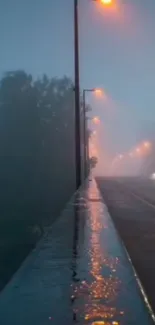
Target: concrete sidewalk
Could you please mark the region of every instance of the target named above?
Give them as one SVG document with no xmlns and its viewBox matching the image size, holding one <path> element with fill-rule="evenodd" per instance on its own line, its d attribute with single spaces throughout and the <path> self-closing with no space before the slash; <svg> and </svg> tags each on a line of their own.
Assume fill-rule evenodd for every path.
<svg viewBox="0 0 155 325">
<path fill-rule="evenodd" d="M 10 282 L 1 293 L 0 298 L 0 325 L 44 325 L 48 324 L 65 325 L 77 324 L 106 325 L 140 324 L 143 325 L 154 324 L 153 317 L 147 303 L 147 297 L 144 302 L 137 280 L 136 276 L 133 270 L 107 211 L 107 209 L 103 202 L 94 180 L 84 185 L 68 204 L 60 217 L 40 242 L 37 247 L 26 260 Z"/>
</svg>

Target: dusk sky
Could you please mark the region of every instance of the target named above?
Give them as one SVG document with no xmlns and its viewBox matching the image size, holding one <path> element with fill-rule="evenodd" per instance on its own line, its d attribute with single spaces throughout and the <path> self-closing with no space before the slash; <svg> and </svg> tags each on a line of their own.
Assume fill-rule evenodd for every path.
<svg viewBox="0 0 155 325">
<path fill-rule="evenodd" d="M 88 95 L 88 100 L 93 109 L 93 115 L 99 115 L 101 119 L 100 132 L 100 141 L 102 146 L 106 148 L 110 147 L 111 151 L 118 152 L 126 150 L 135 145 L 137 140 L 142 132 L 141 128 L 145 126 L 145 121 L 155 121 L 155 39 L 154 35 L 155 25 L 155 0 L 120 0 L 116 9 L 107 9 L 91 0 L 79 0 L 80 46 L 80 74 L 81 88 L 98 87 L 105 89 L 108 99 L 97 99 L 92 95 Z M 23 69 L 36 77 L 46 72 L 50 76 L 61 76 L 65 74 L 74 78 L 73 59 L 73 0 L 46 0 L 42 1 L 24 0 L 0 0 L 0 74 L 8 70 Z"/>
</svg>

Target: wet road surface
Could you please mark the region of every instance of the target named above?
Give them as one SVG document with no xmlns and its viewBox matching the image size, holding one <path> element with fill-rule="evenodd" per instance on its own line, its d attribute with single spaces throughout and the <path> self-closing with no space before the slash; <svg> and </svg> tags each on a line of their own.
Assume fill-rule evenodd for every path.
<svg viewBox="0 0 155 325">
<path fill-rule="evenodd" d="M 97 181 L 98 186 L 103 196 L 108 209 L 118 231 L 121 236 L 131 258 L 134 266 L 140 278 L 153 309 L 155 311 L 155 181 L 133 178 L 111 179 L 98 178 Z"/>
<path fill-rule="evenodd" d="M 60 217 L 55 223 L 47 235 L 42 239 L 37 247 L 27 259 L 11 281 L 0 294 L 0 324 L 5 325 L 35 325 L 44 325 L 48 324 L 65 325 L 77 324 L 82 325 L 135 325 L 139 324 L 144 325 L 154 324 L 153 320 L 154 318 L 146 297 L 143 292 L 144 300 L 136 276 L 129 261 L 109 215 L 107 209 L 97 188 L 96 182 L 92 180 L 78 192 L 77 192 Z"/>
</svg>

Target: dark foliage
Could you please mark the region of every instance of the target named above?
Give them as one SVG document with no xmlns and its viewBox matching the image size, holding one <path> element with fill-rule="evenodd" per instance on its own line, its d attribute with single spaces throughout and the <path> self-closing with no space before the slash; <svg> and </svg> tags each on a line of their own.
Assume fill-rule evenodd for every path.
<svg viewBox="0 0 155 325">
<path fill-rule="evenodd" d="M 32 76 L 27 74 L 23 71 L 12 71 L 5 74 L 0 83 L 0 258 L 1 256 L 0 288 L 1 288 L 42 234 L 46 226 L 50 225 L 59 213 L 75 189 L 74 135 L 74 97 L 72 81 L 66 77 L 61 79 L 55 78 L 49 78 L 45 75 L 41 78 L 37 80 L 33 80 Z"/>
</svg>

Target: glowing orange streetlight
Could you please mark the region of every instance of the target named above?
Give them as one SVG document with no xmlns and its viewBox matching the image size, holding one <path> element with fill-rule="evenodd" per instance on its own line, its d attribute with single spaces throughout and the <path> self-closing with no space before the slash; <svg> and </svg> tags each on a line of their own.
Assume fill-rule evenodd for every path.
<svg viewBox="0 0 155 325">
<path fill-rule="evenodd" d="M 105 101 L 107 98 L 107 96 L 104 90 L 99 88 L 96 88 L 93 90 L 95 95 L 97 96 L 95 97 L 102 97 Z"/>
<path fill-rule="evenodd" d="M 95 94 L 101 96 L 103 93 L 102 89 L 96 88 L 95 87 L 94 92 Z"/>
<path fill-rule="evenodd" d="M 145 148 L 149 149 L 151 147 L 151 143 L 149 141 L 145 141 L 143 145 L 144 145 Z"/>
<path fill-rule="evenodd" d="M 112 0 L 100 0 L 101 3 L 105 5 L 111 5 L 112 4 Z"/>
<path fill-rule="evenodd" d="M 83 91 L 84 95 L 86 92 L 93 92 L 97 95 L 101 95 L 104 94 L 103 90 L 100 88 L 91 88 L 89 89 L 84 89 Z"/>
<path fill-rule="evenodd" d="M 95 118 L 94 116 L 92 120 L 94 124 L 99 124 L 100 122 L 100 120 L 98 116 L 95 116 Z"/>
</svg>

